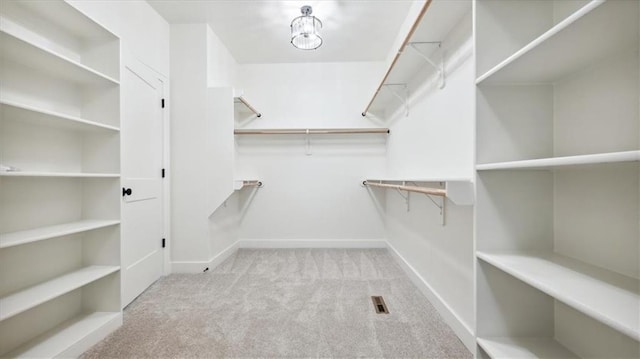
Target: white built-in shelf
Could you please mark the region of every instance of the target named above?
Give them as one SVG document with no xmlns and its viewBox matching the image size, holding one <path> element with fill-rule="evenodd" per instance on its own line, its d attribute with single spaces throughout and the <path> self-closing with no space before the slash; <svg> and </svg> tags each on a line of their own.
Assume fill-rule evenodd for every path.
<svg viewBox="0 0 640 359">
<path fill-rule="evenodd" d="M 39 241 L 93 230 L 116 225 L 121 222 L 117 220 L 95 220 L 90 219 L 74 222 L 61 224 L 20 231 L 8 233 L 0 233 L 0 249 Z"/>
<path fill-rule="evenodd" d="M 636 20 L 637 16 L 634 1 L 613 1 L 593 0 L 583 7 L 485 73 L 477 78 L 476 84 L 495 83 L 546 83 L 554 81 L 588 66 L 612 54 L 629 46 L 637 39 L 637 27 Z"/>
<path fill-rule="evenodd" d="M 518 358 L 523 359 L 527 358 L 554 359 L 564 359 L 579 358 L 578 356 L 551 338 L 512 338 L 498 337 L 496 338 L 478 338 L 477 341 L 481 348 L 493 359 L 514 359 Z"/>
<path fill-rule="evenodd" d="M 476 169 L 480 171 L 489 170 L 522 169 L 552 169 L 573 166 L 590 165 L 609 164 L 627 162 L 636 162 L 640 161 L 640 151 L 626 151 L 624 152 L 603 153 L 597 154 L 583 155 L 560 157 L 538 159 L 515 161 L 481 164 L 477 165 Z"/>
<path fill-rule="evenodd" d="M 493 252 L 477 251 L 477 257 L 528 284 L 583 313 L 615 329 L 636 340 L 640 340 L 640 280 L 629 277 L 572 259 L 555 253 L 533 251 L 509 252 Z"/>
<path fill-rule="evenodd" d="M 4 172 L 0 171 L 0 177 L 50 177 L 73 178 L 119 178 L 121 174 L 111 173 L 75 173 L 53 172 L 46 172 L 24 171 L 14 171 Z"/>
<path fill-rule="evenodd" d="M 110 86 L 120 84 L 117 80 L 63 55 L 57 53 L 33 43 L 26 41 L 15 35 L 0 29 L 0 42 L 3 46 L 3 50 L 0 55 L 3 60 L 8 60 L 15 63 L 23 65 L 56 78 L 60 78 L 73 83 L 77 83 L 85 85 Z"/>
<path fill-rule="evenodd" d="M 69 115 L 59 112 L 53 111 L 39 107 L 4 99 L 0 99 L 0 110 L 3 114 L 5 119 L 10 119 L 23 121 L 40 125 L 80 131 L 108 131 L 115 132 L 120 131 L 118 127 L 108 125 L 83 119 L 79 117 Z"/>
<path fill-rule="evenodd" d="M 118 327 L 122 320 L 122 314 L 119 312 L 95 312 L 87 314 L 83 314 L 76 317 L 61 324 L 55 328 L 31 340 L 17 349 L 6 355 L 7 358 L 46 358 L 63 356 L 67 356 L 65 352 L 79 343 L 93 333 L 97 331 L 103 331 L 108 332 Z"/>
<path fill-rule="evenodd" d="M 7 319 L 48 301 L 72 291 L 120 270 L 118 266 L 99 266 L 95 265 L 82 268 L 20 291 L 5 296 L 0 299 L 0 321 Z"/>
</svg>

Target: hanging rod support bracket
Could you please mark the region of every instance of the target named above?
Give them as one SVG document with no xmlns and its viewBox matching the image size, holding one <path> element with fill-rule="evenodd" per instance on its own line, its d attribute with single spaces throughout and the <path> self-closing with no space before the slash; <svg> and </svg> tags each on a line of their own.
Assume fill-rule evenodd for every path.
<svg viewBox="0 0 640 359">
<path fill-rule="evenodd" d="M 418 45 L 437 45 L 438 49 L 442 47 L 442 41 L 436 41 L 434 42 L 408 42 L 407 44 L 409 48 L 413 50 L 416 54 L 422 58 L 430 65 L 436 70 L 440 78 L 440 89 L 444 88 L 446 84 L 445 71 L 445 66 L 444 55 L 442 51 L 439 51 L 440 55 L 440 60 L 438 64 L 430 58 L 423 52 L 418 48 Z"/>
<path fill-rule="evenodd" d="M 387 88 L 393 96 L 397 98 L 405 108 L 405 116 L 408 117 L 409 115 L 409 110 L 408 101 L 409 93 L 407 84 L 401 83 L 387 83 L 382 85 Z M 400 88 L 402 90 L 393 90 L 396 88 Z"/>
</svg>

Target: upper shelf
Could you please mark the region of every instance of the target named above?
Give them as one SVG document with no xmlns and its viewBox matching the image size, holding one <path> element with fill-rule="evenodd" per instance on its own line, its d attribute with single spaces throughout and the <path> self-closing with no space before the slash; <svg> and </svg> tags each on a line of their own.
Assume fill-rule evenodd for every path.
<svg viewBox="0 0 640 359">
<path fill-rule="evenodd" d="M 636 279 L 619 274 L 554 253 L 529 251 L 525 252 L 477 252 L 477 257 L 566 304 L 636 340 L 640 340 L 640 282 Z"/>
<path fill-rule="evenodd" d="M 375 115 L 389 108 L 396 108 L 403 104 L 407 108 L 408 94 L 416 81 L 422 83 L 425 79 L 417 75 L 427 67 L 439 74 L 440 88 L 444 87 L 445 83 L 443 48 L 443 40 L 449 33 L 471 9 L 472 1 L 427 0 L 424 5 L 411 28 L 397 51 L 390 65 L 362 114 L 363 117 L 370 113 Z"/>
<path fill-rule="evenodd" d="M 81 131 L 88 131 L 92 132 L 101 131 L 109 131 L 107 132 L 119 131 L 118 127 L 111 126 L 96 122 L 91 121 L 74 116 L 70 116 L 59 112 L 52 111 L 42 108 L 0 98 L 0 113 L 2 113 L 2 119 L 9 120 L 18 120 L 36 124 Z"/>
<path fill-rule="evenodd" d="M 70 172 L 69 173 L 63 172 L 44 172 L 22 171 L 10 171 L 6 172 L 0 171 L 0 177 L 49 177 L 72 178 L 119 178 L 121 174 L 113 173 L 92 173 Z"/>
<path fill-rule="evenodd" d="M 636 162 L 640 161 L 640 151 L 626 151 L 620 152 L 571 156 L 550 158 L 527 160 L 482 164 L 476 165 L 477 171 L 494 170 L 519 169 L 526 169 L 530 170 L 539 169 L 560 169 L 566 167 L 617 163 L 628 162 Z"/>
<path fill-rule="evenodd" d="M 621 50 L 637 41 L 638 35 L 638 6 L 636 1 L 610 1 L 594 0 L 589 3 L 561 22 L 477 78 L 476 84 L 513 83 L 547 83 L 552 82 L 598 61 L 617 51 Z"/>
<path fill-rule="evenodd" d="M 82 85 L 105 86 L 111 86 L 119 84 L 117 80 L 85 65 L 75 60 L 34 43 L 28 41 L 15 34 L 7 32 L 0 27 L 0 41 L 3 45 L 3 50 L 0 54 L 2 60 L 16 63 L 49 75 L 55 78 L 60 78 L 73 83 L 77 83 Z"/>
<path fill-rule="evenodd" d="M 54 54 L 72 63 L 80 64 L 94 70 L 108 79 L 118 79 L 120 70 L 119 63 L 119 38 L 111 32 L 85 15 L 67 1 L 59 0 L 37 1 L 26 1 L 8 0 L 3 2 L 0 8 L 0 27 L 3 32 L 10 34 L 36 47 Z"/>
</svg>

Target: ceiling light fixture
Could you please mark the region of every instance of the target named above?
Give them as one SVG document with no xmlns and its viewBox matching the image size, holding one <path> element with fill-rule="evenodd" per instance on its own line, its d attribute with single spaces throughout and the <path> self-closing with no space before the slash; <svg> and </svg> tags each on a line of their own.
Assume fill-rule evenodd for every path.
<svg viewBox="0 0 640 359">
<path fill-rule="evenodd" d="M 291 23 L 291 44 L 298 49 L 307 50 L 312 50 L 316 49 L 322 45 L 323 41 L 319 31 L 322 29 L 322 22 L 314 16 L 311 16 L 312 10 L 311 6 L 306 5 L 301 7 L 301 12 L 303 15 L 293 19 Z"/>
</svg>

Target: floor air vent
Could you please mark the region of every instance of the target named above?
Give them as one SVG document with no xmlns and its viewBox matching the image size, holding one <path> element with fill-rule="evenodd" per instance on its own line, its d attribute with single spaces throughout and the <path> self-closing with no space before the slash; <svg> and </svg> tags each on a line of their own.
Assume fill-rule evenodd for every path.
<svg viewBox="0 0 640 359">
<path fill-rule="evenodd" d="M 389 312 L 382 296 L 371 296 L 376 313 L 381 314 L 388 314 Z"/>
</svg>

